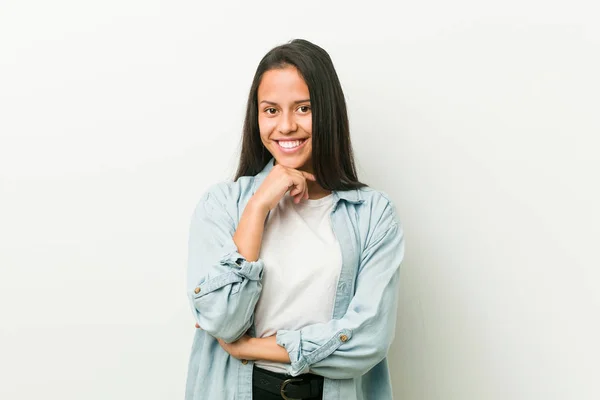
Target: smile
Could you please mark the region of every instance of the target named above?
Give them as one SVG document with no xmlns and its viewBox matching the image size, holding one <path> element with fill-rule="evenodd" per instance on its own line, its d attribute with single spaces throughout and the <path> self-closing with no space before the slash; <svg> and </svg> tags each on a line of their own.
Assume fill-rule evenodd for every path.
<svg viewBox="0 0 600 400">
<path fill-rule="evenodd" d="M 301 139 L 299 140 L 286 140 L 276 141 L 280 150 L 286 153 L 292 153 L 298 150 L 303 147 L 303 146 L 307 141 L 307 139 Z"/>
</svg>

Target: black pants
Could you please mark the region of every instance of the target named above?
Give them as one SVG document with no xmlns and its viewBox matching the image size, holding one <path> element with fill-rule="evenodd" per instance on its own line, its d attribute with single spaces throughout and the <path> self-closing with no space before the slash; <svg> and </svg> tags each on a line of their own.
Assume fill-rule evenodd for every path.
<svg viewBox="0 0 600 400">
<path fill-rule="evenodd" d="M 268 391 L 259 388 L 253 385 L 252 394 L 252 400 L 282 400 L 281 395 L 272 393 Z M 271 375 L 279 377 L 283 379 L 290 378 L 283 374 L 279 374 L 271 371 L 263 370 L 262 371 Z M 310 398 L 306 398 L 305 400 L 322 400 L 322 395 Z M 310 374 L 304 374 L 297 377 L 317 377 L 316 375 Z M 254 366 L 255 369 L 259 367 Z"/>
</svg>

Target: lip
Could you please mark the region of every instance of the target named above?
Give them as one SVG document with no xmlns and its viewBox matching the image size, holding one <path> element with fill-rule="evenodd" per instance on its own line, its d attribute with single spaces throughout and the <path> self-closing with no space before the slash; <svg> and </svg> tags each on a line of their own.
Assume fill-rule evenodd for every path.
<svg viewBox="0 0 600 400">
<path fill-rule="evenodd" d="M 305 144 L 307 143 L 308 139 L 309 138 L 305 138 L 302 143 L 298 146 L 296 147 L 291 149 L 285 148 L 279 145 L 279 140 L 274 140 L 277 144 L 278 149 L 284 153 L 291 154 L 289 153 L 294 153 L 302 149 Z M 296 140 L 302 140 L 300 139 L 293 139 Z M 285 139 L 287 141 L 291 139 Z"/>
</svg>

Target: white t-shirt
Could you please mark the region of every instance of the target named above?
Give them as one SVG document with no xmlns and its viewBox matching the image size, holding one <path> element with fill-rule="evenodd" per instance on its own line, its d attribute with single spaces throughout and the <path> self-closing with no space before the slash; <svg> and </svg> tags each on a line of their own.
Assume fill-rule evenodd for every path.
<svg viewBox="0 0 600 400">
<path fill-rule="evenodd" d="M 295 204 L 291 196 L 287 193 L 270 213 L 267 219 L 259 256 L 264 262 L 262 285 L 262 292 L 255 309 L 255 325 L 257 338 L 275 335 L 279 329 L 298 330 L 309 324 L 328 322 L 332 317 L 333 303 L 342 263 L 341 250 L 332 230 L 330 217 L 333 205 L 333 194 L 319 199 L 303 199 L 299 204 Z M 259 360 L 255 364 L 262 368 L 278 372 L 287 372 L 283 364 Z"/>
</svg>

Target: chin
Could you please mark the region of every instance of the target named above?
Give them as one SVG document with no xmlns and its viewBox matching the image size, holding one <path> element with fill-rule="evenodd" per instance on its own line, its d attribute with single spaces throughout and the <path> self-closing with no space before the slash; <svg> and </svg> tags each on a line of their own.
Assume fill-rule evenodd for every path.
<svg viewBox="0 0 600 400">
<path fill-rule="evenodd" d="M 302 169 L 302 167 L 306 164 L 307 160 L 305 157 L 276 157 L 276 164 L 279 164 L 286 167 L 296 169 Z"/>
</svg>

